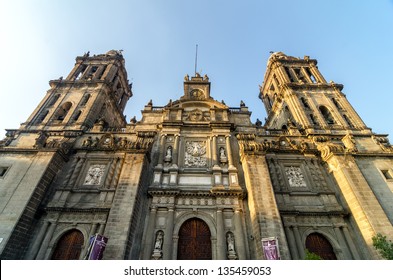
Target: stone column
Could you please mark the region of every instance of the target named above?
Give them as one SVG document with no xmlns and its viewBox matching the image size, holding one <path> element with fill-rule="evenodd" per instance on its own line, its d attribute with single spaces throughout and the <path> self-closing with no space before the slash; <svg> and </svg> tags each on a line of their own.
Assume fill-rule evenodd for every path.
<svg viewBox="0 0 393 280">
<path fill-rule="evenodd" d="M 166 226 L 164 237 L 163 252 L 163 259 L 166 260 L 170 260 L 172 255 L 173 236 L 174 218 L 174 210 L 173 206 L 168 208 Z"/>
<path fill-rule="evenodd" d="M 164 150 L 167 135 L 166 134 L 162 134 L 161 136 L 159 148 L 159 155 L 157 167 L 162 167 L 164 152 L 165 154 L 165 148 Z"/>
<path fill-rule="evenodd" d="M 353 218 L 367 246 L 369 258 L 376 259 L 381 259 L 381 257 L 372 245 L 372 237 L 379 233 L 388 236 L 393 236 L 393 227 L 385 211 L 382 207 L 375 194 L 372 186 L 369 185 L 353 156 L 349 155 L 336 154 L 329 145 L 317 143 L 318 150 L 320 150 L 322 155 L 322 159 L 327 162 L 332 173 L 336 180 L 342 196 L 347 203 Z"/>
<path fill-rule="evenodd" d="M 117 160 L 114 175 L 112 176 L 112 180 L 110 184 L 110 188 L 116 188 L 119 178 L 121 169 L 122 161 L 120 158 L 117 158 Z"/>
<path fill-rule="evenodd" d="M 244 234 L 242 220 L 242 209 L 238 208 L 234 210 L 234 217 L 235 231 L 234 235 L 235 239 L 235 247 L 238 257 L 239 260 L 245 260 L 246 258 L 246 251 L 244 238 Z"/>
<path fill-rule="evenodd" d="M 103 235 L 104 233 L 105 227 L 106 227 L 105 223 L 103 223 L 99 225 L 98 234 Z"/>
<path fill-rule="evenodd" d="M 293 232 L 289 226 L 285 226 L 284 230 L 285 230 L 288 241 L 288 243 L 292 257 L 292 259 L 296 259 L 294 260 L 300 259 L 299 256 L 298 249 L 297 251 L 296 243 Z"/>
<path fill-rule="evenodd" d="M 178 156 L 179 152 L 178 154 L 179 144 L 179 139 L 180 135 L 178 134 L 177 133 L 174 137 L 174 145 L 173 149 L 172 164 L 175 167 L 177 167 L 178 163 Z"/>
<path fill-rule="evenodd" d="M 82 167 L 86 159 L 84 158 L 80 158 L 78 161 L 78 162 L 71 177 L 68 185 L 71 187 L 74 187 L 76 181 L 80 173 Z"/>
<path fill-rule="evenodd" d="M 71 177 L 71 175 L 72 175 L 76 165 L 80 159 L 81 158 L 78 157 L 74 158 L 69 170 L 68 171 L 65 178 L 63 182 L 63 186 L 67 186 Z"/>
<path fill-rule="evenodd" d="M 93 223 L 91 226 L 89 233 L 89 235 L 87 239 L 89 241 L 86 243 L 84 243 L 82 252 L 81 253 L 80 258 L 81 256 L 84 260 L 85 257 L 90 244 L 89 243 L 90 237 L 95 235 L 97 233 L 98 223 Z"/>
<path fill-rule="evenodd" d="M 172 260 L 177 260 L 177 252 L 178 244 L 179 236 L 173 236 L 173 245 L 172 256 Z"/>
<path fill-rule="evenodd" d="M 230 141 L 230 137 L 232 136 L 228 135 L 227 135 L 225 136 L 226 140 L 226 146 L 228 161 L 228 167 L 230 168 L 234 168 L 233 164 L 231 148 Z"/>
<path fill-rule="evenodd" d="M 347 247 L 344 239 L 343 234 L 340 228 L 340 226 L 336 225 L 335 227 L 334 225 L 334 230 L 337 237 L 338 242 L 340 246 L 340 248 L 344 253 L 344 258 L 348 260 L 352 257 Z"/>
<path fill-rule="evenodd" d="M 32 248 L 29 253 L 26 257 L 26 259 L 30 260 L 34 260 L 36 257 L 38 253 L 38 251 L 41 245 L 46 233 L 50 223 L 49 221 L 45 221 L 38 234 L 37 237 L 34 242 Z"/>
<path fill-rule="evenodd" d="M 110 183 L 111 183 L 114 172 L 116 165 L 117 161 L 114 160 L 116 159 L 112 159 L 109 166 L 106 178 L 104 184 L 104 188 L 108 189 L 109 187 L 110 189 Z"/>
<path fill-rule="evenodd" d="M 49 229 L 45 236 L 45 237 L 41 245 L 41 247 L 37 255 L 36 259 L 38 260 L 42 260 L 45 258 L 46 252 L 53 235 L 54 231 L 56 227 L 56 223 L 51 223 L 49 227 Z"/>
<path fill-rule="evenodd" d="M 217 227 L 217 259 L 220 260 L 225 260 L 227 259 L 226 254 L 226 245 L 224 228 L 223 211 L 223 209 L 217 209 L 216 219 Z"/>
<path fill-rule="evenodd" d="M 151 259 L 152 252 L 154 239 L 155 236 L 154 233 L 156 218 L 157 208 L 156 206 L 152 206 L 150 210 L 149 220 L 148 221 L 148 225 L 146 231 L 147 236 L 145 238 L 145 243 L 143 257 L 144 260 L 148 260 Z"/>
<path fill-rule="evenodd" d="M 215 136 L 212 136 L 212 161 L 213 161 L 212 163 L 214 167 L 218 166 L 217 159 L 217 135 L 213 135 Z"/>
<path fill-rule="evenodd" d="M 302 243 L 298 227 L 296 226 L 293 227 L 296 243 L 296 245 L 298 249 L 299 257 L 300 259 L 304 259 L 305 257 L 305 249 L 303 243 Z"/>
<path fill-rule="evenodd" d="M 352 254 L 355 260 L 359 260 L 361 259 L 356 248 L 355 244 L 354 244 L 347 227 L 345 226 L 343 226 L 342 229 L 344 234 L 345 240 L 346 240 Z"/>
</svg>

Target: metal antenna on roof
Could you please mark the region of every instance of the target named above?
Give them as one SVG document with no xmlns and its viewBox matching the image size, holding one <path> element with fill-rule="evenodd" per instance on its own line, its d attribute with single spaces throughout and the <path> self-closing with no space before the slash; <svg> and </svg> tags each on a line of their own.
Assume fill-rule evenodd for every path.
<svg viewBox="0 0 393 280">
<path fill-rule="evenodd" d="M 197 69 L 197 58 L 198 48 L 198 44 L 196 44 L 196 48 L 195 63 L 195 68 L 194 72 L 196 73 L 194 73 L 196 77 Z"/>
</svg>

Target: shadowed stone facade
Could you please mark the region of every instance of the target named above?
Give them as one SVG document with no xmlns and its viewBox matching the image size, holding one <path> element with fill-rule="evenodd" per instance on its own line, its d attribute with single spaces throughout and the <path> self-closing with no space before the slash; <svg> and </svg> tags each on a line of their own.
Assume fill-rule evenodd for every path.
<svg viewBox="0 0 393 280">
<path fill-rule="evenodd" d="M 89 237 L 97 233 L 109 238 L 103 259 L 265 259 L 261 239 L 277 237 L 281 259 L 304 259 L 306 249 L 319 253 L 322 257 L 337 259 L 380 259 L 373 247 L 371 238 L 379 232 L 393 239 L 393 149 L 386 135 L 373 133 L 363 122 L 342 93 L 342 85 L 325 81 L 317 66 L 317 61 L 306 56 L 302 59 L 275 52 L 270 56 L 259 96 L 268 112 L 267 121 L 252 123 L 247 106 L 242 100 L 239 107 L 231 107 L 210 97 L 210 78 L 206 75 L 184 76 L 184 96 L 163 106 L 154 106 L 150 100 L 143 109 L 141 120 L 132 119 L 127 123 L 123 114 L 126 103 L 132 94 L 121 52 L 111 51 L 105 54 L 91 56 L 87 53 L 76 58 L 76 64 L 67 77 L 50 81 L 50 89 L 29 118 L 19 129 L 7 130 L 6 137 L 0 141 L 0 259 L 41 259 L 64 258 L 83 259 L 88 248 Z"/>
</svg>

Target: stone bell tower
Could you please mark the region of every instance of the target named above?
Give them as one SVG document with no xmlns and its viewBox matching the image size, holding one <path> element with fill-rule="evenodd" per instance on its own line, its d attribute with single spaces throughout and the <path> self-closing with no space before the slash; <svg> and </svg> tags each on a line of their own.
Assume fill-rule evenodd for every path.
<svg viewBox="0 0 393 280">
<path fill-rule="evenodd" d="M 44 98 L 25 123 L 23 123 L 21 129 L 38 130 L 85 130 L 92 127 L 95 123 L 100 122 L 101 126 L 114 127 L 124 127 L 126 123 L 123 113 L 127 101 L 132 95 L 131 87 L 128 83 L 127 76 L 125 69 L 123 55 L 118 51 L 112 50 L 103 55 L 99 55 L 89 56 L 89 52 L 82 56 L 77 57 L 75 65 L 69 74 L 65 79 L 62 77 L 49 83 L 51 87 Z"/>
<path fill-rule="evenodd" d="M 337 84 L 332 81 L 328 83 L 317 68 L 317 60 L 311 59 L 307 56 L 302 59 L 286 55 L 280 52 L 271 55 L 269 59 L 263 85 L 260 90 L 259 98 L 263 101 L 268 114 L 266 126 L 273 129 L 287 129 L 290 131 L 296 128 L 309 133 L 329 133 L 333 130 L 344 130 L 348 132 L 361 131 L 368 134 L 370 131 L 353 108 L 346 98 L 345 94 L 342 93 L 343 85 Z"/>
</svg>

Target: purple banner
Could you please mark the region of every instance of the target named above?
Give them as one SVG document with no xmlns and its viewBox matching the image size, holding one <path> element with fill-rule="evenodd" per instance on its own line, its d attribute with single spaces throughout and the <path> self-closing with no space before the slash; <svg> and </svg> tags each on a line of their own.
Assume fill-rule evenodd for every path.
<svg viewBox="0 0 393 280">
<path fill-rule="evenodd" d="M 262 240 L 262 244 L 264 255 L 267 261 L 268 260 L 279 260 L 280 258 L 278 246 L 278 242 L 277 238 L 273 237 L 269 238 L 263 238 Z"/>
<path fill-rule="evenodd" d="M 96 234 L 96 235 L 91 237 L 90 240 L 90 246 L 89 251 L 88 260 L 101 260 L 103 256 L 103 253 L 105 249 L 108 239 L 107 237 L 100 235 Z"/>
</svg>

